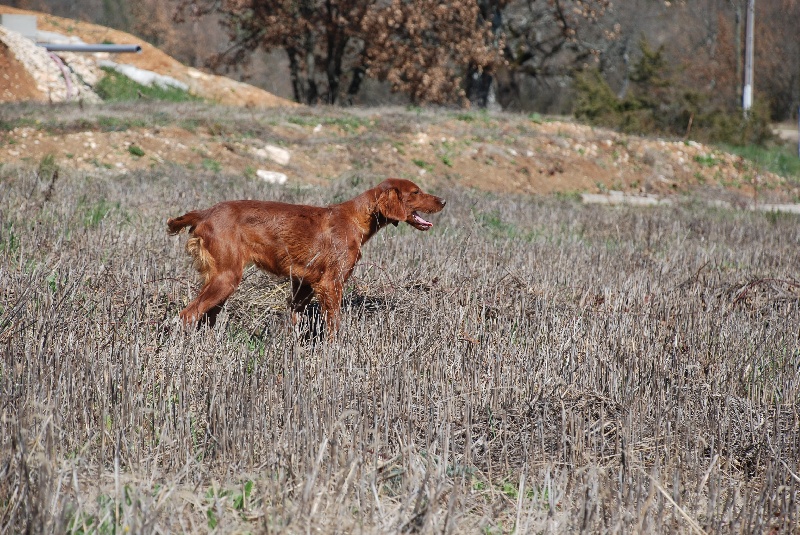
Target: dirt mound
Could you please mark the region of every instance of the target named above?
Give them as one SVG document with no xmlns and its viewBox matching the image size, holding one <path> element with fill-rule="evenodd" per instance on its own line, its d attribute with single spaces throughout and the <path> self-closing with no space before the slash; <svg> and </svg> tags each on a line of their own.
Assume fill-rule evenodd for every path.
<svg viewBox="0 0 800 535">
<path fill-rule="evenodd" d="M 38 12 L 13 8 L 0 5 L 0 14 L 27 14 L 37 16 L 37 29 L 61 34 L 69 37 L 74 36 L 87 43 L 140 44 L 143 52 L 136 54 L 124 54 L 116 56 L 117 61 L 174 78 L 188 86 L 191 93 L 207 100 L 226 105 L 260 107 L 297 106 L 293 102 L 283 99 L 256 87 L 224 77 L 208 74 L 184 65 L 147 42 L 130 34 L 98 25 L 54 16 Z M 20 79 L 19 83 L 6 82 L 7 78 L 3 75 L 2 101 L 42 100 L 47 98 L 39 91 L 31 90 L 29 80 L 27 90 Z M 0 53 L 7 59 L 0 59 L 6 63 L 15 63 L 12 55 L 4 54 L 0 46 Z M 15 65 L 8 70 L 2 69 L 3 74 L 13 71 L 18 73 L 21 66 Z M 102 54 L 90 54 L 99 60 L 108 56 Z"/>
<path fill-rule="evenodd" d="M 0 102 L 12 102 L 22 100 L 40 100 L 44 97 L 37 88 L 36 82 L 27 70 L 19 63 L 14 55 L 4 43 L 0 42 L 0 70 L 2 82 L 0 85 Z"/>
</svg>

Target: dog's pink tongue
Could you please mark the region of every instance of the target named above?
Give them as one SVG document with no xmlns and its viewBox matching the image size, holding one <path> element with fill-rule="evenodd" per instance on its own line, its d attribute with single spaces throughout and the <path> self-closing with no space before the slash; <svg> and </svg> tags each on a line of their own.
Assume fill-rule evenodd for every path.
<svg viewBox="0 0 800 535">
<path fill-rule="evenodd" d="M 426 220 L 420 216 L 417 212 L 413 212 L 412 215 L 416 221 L 420 224 L 429 228 L 433 226 L 432 223 Z"/>
</svg>

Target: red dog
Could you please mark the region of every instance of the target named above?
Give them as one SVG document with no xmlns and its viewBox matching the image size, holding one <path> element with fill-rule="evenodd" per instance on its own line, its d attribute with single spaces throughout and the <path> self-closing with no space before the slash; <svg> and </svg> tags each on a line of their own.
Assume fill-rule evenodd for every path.
<svg viewBox="0 0 800 535">
<path fill-rule="evenodd" d="M 200 294 L 179 314 L 185 326 L 199 321 L 204 314 L 218 310 L 239 284 L 246 266 L 253 264 L 266 271 L 291 279 L 292 291 L 289 301 L 294 324 L 316 293 L 331 336 L 338 329 L 343 288 L 361 254 L 361 248 L 376 232 L 390 223 L 396 225 L 402 221 L 423 232 L 433 226 L 418 214 L 439 212 L 446 204 L 445 200 L 423 192 L 411 181 L 391 178 L 349 201 L 325 207 L 318 207 L 263 201 L 225 201 L 205 210 L 194 211 L 167 221 L 170 234 L 177 234 L 187 226 L 192 236 L 185 245 L 204 281 Z"/>
</svg>

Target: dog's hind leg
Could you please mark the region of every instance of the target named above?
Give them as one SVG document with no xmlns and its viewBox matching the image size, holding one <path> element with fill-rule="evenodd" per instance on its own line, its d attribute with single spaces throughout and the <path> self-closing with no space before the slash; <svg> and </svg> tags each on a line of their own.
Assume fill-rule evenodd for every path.
<svg viewBox="0 0 800 535">
<path fill-rule="evenodd" d="M 293 325 L 297 325 L 300 321 L 313 296 L 313 292 L 312 287 L 301 280 L 291 278 L 291 295 L 289 299 L 289 305 L 291 312 L 291 321 Z"/>
<path fill-rule="evenodd" d="M 217 314 L 227 299 L 234 291 L 241 281 L 242 273 L 231 270 L 213 274 L 201 290 L 199 294 L 179 315 L 186 326 L 200 321 L 207 312 L 209 323 L 213 325 Z"/>
<path fill-rule="evenodd" d="M 201 236 L 199 231 L 195 231 L 194 236 L 186 243 L 186 250 L 194 259 L 194 264 L 204 281 L 203 287 L 197 297 L 179 314 L 184 326 L 196 323 L 202 320 L 210 326 L 215 324 L 217 316 L 227 299 L 235 290 L 241 281 L 243 273 L 243 265 L 228 242 L 213 239 L 213 235 L 209 235 L 207 231 Z"/>
</svg>

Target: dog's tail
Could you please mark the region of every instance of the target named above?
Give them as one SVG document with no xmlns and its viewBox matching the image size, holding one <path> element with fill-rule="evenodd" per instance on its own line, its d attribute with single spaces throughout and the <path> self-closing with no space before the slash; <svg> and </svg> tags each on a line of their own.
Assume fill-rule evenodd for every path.
<svg viewBox="0 0 800 535">
<path fill-rule="evenodd" d="M 202 214 L 198 211 L 192 211 L 176 218 L 170 219 L 167 221 L 168 231 L 169 234 L 174 235 L 179 233 L 186 227 L 190 227 L 190 232 L 192 232 L 195 226 L 202 220 Z"/>
</svg>

